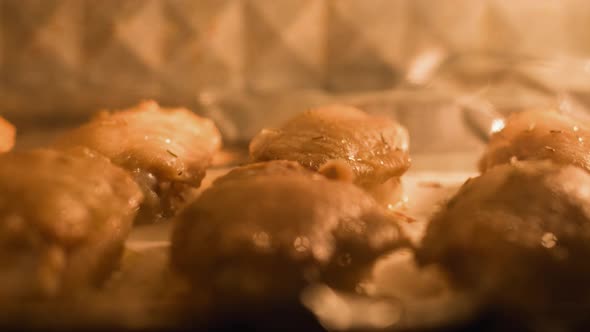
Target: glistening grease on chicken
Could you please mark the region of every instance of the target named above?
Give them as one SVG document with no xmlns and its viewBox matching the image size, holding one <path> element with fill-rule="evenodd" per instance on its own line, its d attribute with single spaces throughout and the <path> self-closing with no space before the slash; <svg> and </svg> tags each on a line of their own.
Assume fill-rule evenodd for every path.
<svg viewBox="0 0 590 332">
<path fill-rule="evenodd" d="M 9 151 L 13 148 L 15 141 L 15 137 L 16 131 L 14 126 L 10 123 L 1 117 L 0 118 L 0 153 Z"/>
<path fill-rule="evenodd" d="M 144 193 L 145 199 L 138 217 L 138 223 L 145 223 L 172 216 L 198 188 L 215 152 L 221 147 L 221 135 L 211 120 L 202 118 L 184 108 L 161 108 L 154 101 L 148 101 L 130 109 L 114 112 L 103 112 L 87 123 L 63 135 L 57 142 L 57 147 L 85 146 L 99 152 L 116 164 L 131 172 Z"/>
<path fill-rule="evenodd" d="M 241 304 L 263 305 L 287 303 L 298 300 L 299 293 L 308 283 L 321 281 L 338 288 L 352 290 L 378 256 L 404 243 L 396 219 L 363 190 L 346 181 L 330 180 L 291 161 L 272 161 L 237 168 L 217 180 L 181 213 L 176 221 L 172 239 L 171 262 L 173 269 L 190 283 L 196 292 L 208 293 L 217 306 Z"/>
<path fill-rule="evenodd" d="M 253 161 L 284 160 L 298 161 L 303 166 L 316 171 L 330 160 L 344 160 L 352 169 L 355 176 L 355 183 L 374 196 L 379 202 L 387 204 L 394 203 L 401 197 L 400 176 L 410 167 L 409 148 L 409 137 L 405 128 L 388 118 L 372 116 L 352 107 L 334 105 L 307 111 L 297 115 L 278 129 L 263 129 L 250 143 L 250 154 Z"/>
<path fill-rule="evenodd" d="M 0 155 L 0 277 L 0 301 L 13 301 L 17 299 L 45 299 L 60 295 L 71 294 L 100 284 L 118 264 L 125 240 L 143 196 L 137 185 L 127 173 L 103 157 L 86 149 L 77 148 L 65 151 L 49 150 L 35 150 L 23 152 L 11 152 Z M 19 302 L 11 302 L 10 306 L 16 308 Z"/>
<path fill-rule="evenodd" d="M 547 159 L 562 165 L 574 165 L 590 171 L 590 128 L 584 122 L 555 111 L 545 110 L 547 111 L 525 111 L 511 115 L 506 119 L 504 128 L 492 136 L 487 149 L 479 164 L 480 170 L 484 171 L 496 165 L 508 163 L 512 160 L 538 160 Z"/>
<path fill-rule="evenodd" d="M 557 165 L 549 161 L 527 161 L 501 165 L 490 169 L 484 174 L 465 183 L 461 189 L 433 219 L 429 225 L 422 246 L 417 256 L 422 264 L 437 263 L 446 271 L 454 285 L 478 296 L 484 304 L 491 305 L 509 315 L 532 320 L 545 319 L 545 323 L 558 324 L 566 332 L 583 322 L 588 323 L 587 314 L 590 309 L 590 266 L 587 262 L 590 258 L 590 174 L 577 167 Z"/>
</svg>

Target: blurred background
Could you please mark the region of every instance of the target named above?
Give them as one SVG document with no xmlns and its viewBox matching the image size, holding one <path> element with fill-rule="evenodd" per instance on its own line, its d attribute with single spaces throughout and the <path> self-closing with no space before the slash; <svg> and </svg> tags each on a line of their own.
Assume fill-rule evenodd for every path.
<svg viewBox="0 0 590 332">
<path fill-rule="evenodd" d="M 81 122 L 98 109 L 128 107 L 143 99 L 152 98 L 167 106 L 185 106 L 214 119 L 220 127 L 227 142 L 245 142 L 263 126 L 271 126 L 308 107 L 335 102 L 352 103 L 370 111 L 390 114 L 409 128 L 412 135 L 412 149 L 416 152 L 474 150 L 481 141 L 464 124 L 464 110 L 467 106 L 504 113 L 528 107 L 556 107 L 585 110 L 590 102 L 590 2 L 586 0 L 361 0 L 0 0 L 0 114 L 17 123 L 24 133 Z"/>
<path fill-rule="evenodd" d="M 416 179 L 445 180 L 457 185 L 475 170 L 492 119 L 528 108 L 554 108 L 586 118 L 590 107 L 590 0 L 0 0 L 0 115 L 17 124 L 17 148 L 43 145 L 62 129 L 83 122 L 98 110 L 130 107 L 145 99 L 153 99 L 165 106 L 182 106 L 213 119 L 222 131 L 226 146 L 245 147 L 249 139 L 263 127 L 272 127 L 306 108 L 332 103 L 353 104 L 369 112 L 391 116 L 409 129 L 411 140 L 412 171 L 433 172 Z M 448 194 L 444 188 L 417 189 L 408 196 L 421 198 L 411 214 L 425 220 L 435 195 Z M 445 312 L 432 311 L 428 305 L 416 308 L 421 322 L 446 318 Z M 164 263 L 166 256 L 149 253 L 128 264 Z M 443 177 L 438 171 L 457 171 L 457 177 Z M 142 272 L 139 280 L 156 274 Z M 388 273 L 400 280 L 405 275 Z M 333 315 L 347 318 L 340 311 Z"/>
</svg>

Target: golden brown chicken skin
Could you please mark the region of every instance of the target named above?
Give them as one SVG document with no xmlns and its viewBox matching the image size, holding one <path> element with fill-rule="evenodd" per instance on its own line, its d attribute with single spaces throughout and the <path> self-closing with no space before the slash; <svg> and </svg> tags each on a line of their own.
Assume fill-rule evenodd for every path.
<svg viewBox="0 0 590 332">
<path fill-rule="evenodd" d="M 197 292 L 208 293 L 216 305 L 222 306 L 249 303 L 286 303 L 297 299 L 302 288 L 310 282 L 321 281 L 342 289 L 353 289 L 367 268 L 382 254 L 400 245 L 400 230 L 394 218 L 361 189 L 348 182 L 328 179 L 293 162 L 285 161 L 273 161 L 237 168 L 218 179 L 178 216 L 172 238 L 171 263 L 174 271 L 187 280 Z"/>
<path fill-rule="evenodd" d="M 473 292 L 484 304 L 493 305 L 508 314 L 535 320 L 542 318 L 556 324 L 576 324 L 585 319 L 590 308 L 590 266 L 588 262 L 590 258 L 590 174 L 577 167 L 557 165 L 548 161 L 527 161 L 497 166 L 482 175 L 467 182 L 439 213 L 432 220 L 417 256 L 421 264 L 440 263 L 456 287 Z"/>
<path fill-rule="evenodd" d="M 90 150 L 76 148 L 68 151 L 60 151 L 47 149 L 8 153 L 0 155 L 0 263 L 0 298 L 2 302 L 17 299 L 45 299 L 68 294 L 76 290 L 89 289 L 101 283 L 117 265 L 126 238 L 142 198 L 142 193 L 131 177 L 123 170 L 115 166 L 107 159 Z"/>
<path fill-rule="evenodd" d="M 0 153 L 9 151 L 13 148 L 15 141 L 16 128 L 10 123 L 1 117 L 0 118 Z"/>
<path fill-rule="evenodd" d="M 353 107 L 334 105 L 307 111 L 297 115 L 278 129 L 264 129 L 252 139 L 250 146 L 250 154 L 253 161 L 282 160 L 280 159 L 296 161 L 305 167 L 317 171 L 330 160 L 344 160 L 349 164 L 355 174 L 355 183 L 370 193 L 379 201 L 386 204 L 396 202 L 401 196 L 400 176 L 410 167 L 410 160 L 408 152 L 409 137 L 405 128 L 388 118 L 373 116 Z"/>
<path fill-rule="evenodd" d="M 142 223 L 156 221 L 164 217 L 172 216 L 200 184 L 215 152 L 221 147 L 221 135 L 211 120 L 202 118 L 183 108 L 162 108 L 152 101 L 148 101 L 130 109 L 112 112 L 103 112 L 87 123 L 63 135 L 57 142 L 58 147 L 85 146 L 99 152 L 107 157 L 114 163 L 131 172 L 146 196 L 137 222 Z"/>
<path fill-rule="evenodd" d="M 547 111 L 525 111 L 511 115 L 505 121 L 505 127 L 493 135 L 490 141 L 486 152 L 480 161 L 480 170 L 484 171 L 496 165 L 510 162 L 512 160 L 538 160 L 549 159 L 556 163 L 564 165 L 574 165 L 590 171 L 590 128 L 584 123 L 559 112 L 546 110 Z"/>
</svg>

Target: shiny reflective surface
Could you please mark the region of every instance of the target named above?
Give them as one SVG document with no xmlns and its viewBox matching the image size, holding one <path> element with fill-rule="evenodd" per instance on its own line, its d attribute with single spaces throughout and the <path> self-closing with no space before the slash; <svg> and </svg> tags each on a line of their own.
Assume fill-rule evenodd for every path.
<svg viewBox="0 0 590 332">
<path fill-rule="evenodd" d="M 580 168 L 558 165 L 549 161 L 519 161 L 490 168 L 482 175 L 468 181 L 431 221 L 418 253 L 419 260 L 423 265 L 437 264 L 448 273 L 454 286 L 470 292 L 485 306 L 494 308 L 532 324 L 553 324 L 566 330 L 587 324 L 586 313 L 590 308 L 590 289 L 587 282 L 590 272 L 587 262 L 590 257 L 589 239 L 590 235 L 590 174 Z"/>
<path fill-rule="evenodd" d="M 16 131 L 14 126 L 3 118 L 0 116 L 0 153 L 5 152 L 11 150 L 14 145 Z"/>
<path fill-rule="evenodd" d="M 537 160 L 548 159 L 562 165 L 574 165 L 590 171 L 590 147 L 584 143 L 590 139 L 590 130 L 586 122 L 552 110 L 539 110 L 537 111 L 527 111 L 516 113 L 506 119 L 504 128 L 492 135 L 486 152 L 480 162 L 480 169 L 484 171 L 496 165 L 509 162 L 512 157 L 518 160 Z"/>
<path fill-rule="evenodd" d="M 187 298 L 190 288 L 169 269 L 169 235 L 173 225 L 169 222 L 138 226 L 132 230 L 120 268 L 99 291 L 85 294 L 83 299 L 49 308 L 41 304 L 31 317 L 35 317 L 35 324 L 43 326 L 89 326 L 121 327 L 137 329 L 173 329 L 184 326 L 188 316 L 191 321 L 205 322 L 215 318 L 207 316 L 211 305 L 207 298 L 190 295 L 190 314 L 186 315 L 187 304 L 182 301 Z M 334 288 L 319 294 L 334 294 L 341 300 L 335 301 L 316 296 L 317 303 L 340 303 L 337 307 L 317 306 L 321 321 L 343 320 L 353 326 L 372 328 L 388 326 L 387 330 L 412 331 L 425 326 L 439 326 L 470 319 L 468 302 L 462 297 L 447 296 L 444 280 L 427 270 L 424 277 L 419 277 L 422 272 L 416 270 L 412 255 L 403 250 L 399 255 L 381 257 L 372 273 L 367 272 L 368 279 L 357 283 L 351 283 L 351 291 L 344 292 Z M 399 226 L 417 242 L 428 217 L 439 202 L 455 191 L 459 183 L 472 173 L 410 173 L 403 180 L 409 199 L 403 213 L 416 220 L 408 224 L 401 218 Z M 279 321 L 274 330 L 282 328 L 285 320 L 312 314 L 306 308 L 294 312 L 280 304 L 272 305 L 266 304 L 262 313 L 249 320 L 258 329 L 264 329 L 264 322 L 273 317 Z M 309 251 L 313 246 L 311 237 L 297 231 L 293 232 L 292 243 L 284 242 L 284 248 L 292 253 L 293 257 L 310 257 Z M 305 266 L 301 272 L 306 283 L 316 285 L 323 272 L 316 266 Z M 234 173 L 224 179 L 232 181 L 243 176 L 250 177 L 268 169 L 264 168 Z M 203 183 L 206 188 L 217 177 L 226 173 L 228 169 L 212 169 Z M 368 225 L 348 219 L 346 229 L 357 234 Z M 299 320 L 296 331 L 325 331 L 318 323 L 314 330 Z M 222 316 L 224 321 L 236 323 L 247 319 L 235 313 Z M 329 251 L 316 249 L 314 254 L 318 257 L 328 257 Z M 254 285 L 249 276 L 245 275 L 244 285 Z M 291 172 L 281 167 L 271 172 L 282 171 L 287 177 Z M 342 305 L 351 313 L 350 317 L 343 317 Z M 278 280 L 280 270 L 272 271 L 273 280 Z M 257 248 L 251 238 L 246 238 L 251 249 Z M 265 231 L 274 246 L 276 237 Z M 269 251 L 259 250 L 256 255 L 266 255 Z M 282 266 L 288 260 L 279 260 L 276 266 Z M 230 273 L 227 280 L 236 279 Z M 440 291 L 441 297 L 432 296 Z M 359 261 L 353 258 L 352 266 Z M 388 325 L 394 319 L 398 320 L 392 325 Z M 254 306 L 244 306 L 253 310 Z M 352 253 L 347 250 L 342 253 Z"/>
<path fill-rule="evenodd" d="M 163 217 L 169 217 L 177 211 L 199 185 L 215 153 L 221 146 L 221 136 L 211 120 L 197 116 L 187 109 L 162 108 L 154 101 L 146 101 L 130 109 L 118 111 L 100 113 L 87 123 L 65 133 L 57 139 L 56 146 L 60 147 L 83 146 L 93 149 L 108 157 L 112 162 L 133 173 L 136 180 L 146 195 L 146 200 L 141 209 L 138 222 L 153 222 Z"/>
<path fill-rule="evenodd" d="M 385 117 L 371 116 L 358 109 L 351 107 L 334 105 L 309 110 L 294 117 L 278 129 L 265 129 L 252 139 L 250 146 L 250 155 L 254 161 L 278 160 L 282 159 L 295 161 L 313 170 L 319 170 L 328 162 L 338 160 L 347 161 L 354 174 L 356 184 L 364 188 L 378 200 L 386 204 L 396 202 L 400 199 L 399 177 L 410 167 L 409 148 L 409 137 L 406 129 L 391 119 Z"/>
<path fill-rule="evenodd" d="M 210 297 L 211 304 L 218 310 L 240 304 L 258 306 L 265 302 L 297 303 L 300 291 L 310 282 L 324 282 L 338 289 L 354 292 L 356 285 L 380 255 L 404 243 L 396 217 L 380 206 L 361 189 L 346 181 L 330 180 L 293 162 L 273 161 L 236 168 L 217 180 L 177 218 L 172 238 L 171 259 L 173 269 L 191 284 L 194 293 Z"/>
</svg>

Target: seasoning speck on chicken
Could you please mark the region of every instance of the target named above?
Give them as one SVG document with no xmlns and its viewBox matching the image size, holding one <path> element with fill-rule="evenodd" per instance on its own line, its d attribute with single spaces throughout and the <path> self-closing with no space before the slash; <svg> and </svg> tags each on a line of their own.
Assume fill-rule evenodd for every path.
<svg viewBox="0 0 590 332">
<path fill-rule="evenodd" d="M 548 159 L 558 164 L 567 165 L 574 165 L 590 171 L 590 146 L 584 142 L 590 142 L 590 129 L 586 124 L 556 111 L 546 110 L 544 111 L 525 111 L 512 114 L 505 122 L 505 127 L 493 135 L 490 141 L 486 152 L 480 161 L 479 167 L 482 172 L 499 164 L 509 163 L 512 158 L 519 160 L 539 160 Z"/>
<path fill-rule="evenodd" d="M 156 221 L 163 217 L 171 217 L 198 188 L 215 152 L 221 147 L 221 137 L 219 131 L 211 120 L 200 117 L 185 108 L 162 108 L 154 101 L 148 101 L 128 110 L 101 113 L 89 122 L 63 135 L 57 142 L 58 147 L 84 146 L 99 152 L 121 167 L 132 173 L 145 195 L 145 200 L 140 210 L 137 222 L 142 223 Z"/>
<path fill-rule="evenodd" d="M 587 314 L 590 309 L 590 264 L 590 174 L 577 167 L 558 165 L 549 161 L 527 161 L 501 165 L 490 169 L 484 174 L 465 183 L 461 189 L 433 219 L 429 225 L 417 256 L 422 264 L 437 263 L 445 270 L 456 287 L 469 291 L 486 305 L 526 319 L 547 319 L 552 324 L 563 324 L 563 331 L 576 330 L 570 328 L 583 321 L 587 322 Z"/>
<path fill-rule="evenodd" d="M 0 154 L 0 255 L 2 262 L 0 269 L 0 302 L 18 299 L 46 299 L 99 285 L 115 268 L 122 253 L 123 245 L 143 196 L 138 186 L 128 174 L 105 158 L 86 149 L 76 148 L 65 151 L 49 150 L 37 150 Z"/>
<path fill-rule="evenodd" d="M 297 301 L 300 292 L 309 282 L 322 281 L 340 289 L 353 290 L 365 272 L 380 255 L 399 246 L 402 238 L 396 219 L 363 190 L 346 181 L 330 180 L 291 161 L 271 161 L 237 168 L 220 178 L 177 217 L 172 239 L 171 263 L 174 270 L 187 279 L 197 292 L 208 293 L 215 305 L 223 307 L 246 303 L 256 305 Z"/>
<path fill-rule="evenodd" d="M 15 137 L 16 131 L 14 126 L 10 123 L 1 117 L 0 118 L 0 153 L 9 151 L 13 148 L 15 141 Z"/>
<path fill-rule="evenodd" d="M 343 160 L 349 164 L 355 175 L 355 183 L 370 193 L 381 203 L 389 204 L 397 202 L 401 197 L 400 176 L 410 167 L 409 148 L 409 137 L 406 129 L 389 118 L 368 115 L 359 109 L 347 106 L 334 105 L 310 110 L 297 115 L 278 129 L 263 129 L 250 143 L 250 154 L 253 161 L 284 160 L 297 161 L 303 166 L 316 171 L 330 160 Z"/>
</svg>

